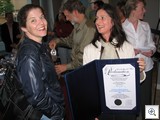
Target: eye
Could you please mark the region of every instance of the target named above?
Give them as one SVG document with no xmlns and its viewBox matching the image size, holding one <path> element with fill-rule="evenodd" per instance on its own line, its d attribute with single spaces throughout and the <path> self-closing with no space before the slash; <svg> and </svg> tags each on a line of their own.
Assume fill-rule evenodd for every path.
<svg viewBox="0 0 160 120">
<path fill-rule="evenodd" d="M 102 16 L 101 19 L 104 20 L 107 18 L 104 16 Z"/>
<path fill-rule="evenodd" d="M 41 19 L 45 19 L 44 15 L 43 15 L 39 18 Z"/>
<path fill-rule="evenodd" d="M 35 23 L 36 21 L 36 19 L 32 19 L 31 22 L 31 23 Z"/>
</svg>

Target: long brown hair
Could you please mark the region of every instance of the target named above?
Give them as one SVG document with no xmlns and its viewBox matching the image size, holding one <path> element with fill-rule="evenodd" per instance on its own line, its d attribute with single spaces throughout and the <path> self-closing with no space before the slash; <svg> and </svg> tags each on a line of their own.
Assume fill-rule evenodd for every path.
<svg viewBox="0 0 160 120">
<path fill-rule="evenodd" d="M 109 4 L 104 4 L 104 5 L 97 10 L 97 11 L 101 9 L 105 11 L 111 18 L 114 24 L 112 28 L 109 40 L 110 43 L 119 48 L 123 45 L 124 41 L 127 41 L 125 32 L 124 31 L 122 28 L 122 27 L 119 16 L 118 15 L 115 8 Z M 97 43 L 95 42 L 101 38 L 103 39 L 102 35 L 97 31 L 93 40 L 92 43 L 95 47 L 97 47 L 95 43 Z M 117 42 L 115 45 L 113 39 L 115 38 L 117 41 Z"/>
</svg>

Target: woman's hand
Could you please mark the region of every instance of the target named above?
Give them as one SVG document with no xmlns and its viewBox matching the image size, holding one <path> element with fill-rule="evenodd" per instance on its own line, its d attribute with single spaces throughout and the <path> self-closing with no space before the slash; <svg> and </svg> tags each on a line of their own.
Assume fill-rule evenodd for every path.
<svg viewBox="0 0 160 120">
<path fill-rule="evenodd" d="M 141 73 L 145 68 L 146 65 L 144 59 L 143 58 L 139 58 L 137 62 L 138 62 L 140 70 Z"/>
</svg>

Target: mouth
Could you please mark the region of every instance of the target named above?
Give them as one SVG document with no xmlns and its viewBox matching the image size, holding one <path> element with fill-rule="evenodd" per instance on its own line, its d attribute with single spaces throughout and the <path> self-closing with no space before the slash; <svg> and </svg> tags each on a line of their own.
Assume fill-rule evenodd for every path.
<svg viewBox="0 0 160 120">
<path fill-rule="evenodd" d="M 97 24 L 97 28 L 100 30 L 104 28 L 104 26 L 98 25 Z"/>
<path fill-rule="evenodd" d="M 44 26 L 42 28 L 41 26 L 38 30 L 38 31 L 42 31 L 46 30 Z"/>
</svg>

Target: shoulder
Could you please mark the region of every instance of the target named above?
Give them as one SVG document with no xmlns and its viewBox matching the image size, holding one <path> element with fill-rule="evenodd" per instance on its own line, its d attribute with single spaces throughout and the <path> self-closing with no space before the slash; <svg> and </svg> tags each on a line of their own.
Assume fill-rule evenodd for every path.
<svg viewBox="0 0 160 120">
<path fill-rule="evenodd" d="M 143 21 L 139 21 L 139 25 L 143 27 L 142 28 L 146 30 L 151 28 L 150 27 L 150 26 L 148 22 Z"/>
<path fill-rule="evenodd" d="M 93 43 L 88 44 L 85 48 L 85 50 L 90 51 L 97 50 L 95 49 L 100 49 L 101 45 L 101 43 L 97 40 L 95 44 L 97 45 L 97 47 L 92 44 Z"/>
<path fill-rule="evenodd" d="M 126 47 L 133 48 L 132 44 L 127 41 L 124 41 L 123 46 Z"/>
<path fill-rule="evenodd" d="M 129 19 L 126 19 L 122 24 L 122 26 L 126 26 L 131 23 L 127 20 Z"/>
<path fill-rule="evenodd" d="M 139 20 L 140 24 L 142 25 L 149 26 L 149 23 L 144 21 Z"/>
<path fill-rule="evenodd" d="M 93 21 L 87 19 L 86 21 L 86 25 L 87 27 L 95 29 L 95 25 Z"/>
<path fill-rule="evenodd" d="M 26 39 L 20 44 L 19 51 L 22 55 L 23 54 L 33 56 L 34 55 L 38 55 L 39 53 L 39 49 L 38 44 L 37 46 L 34 42 L 33 44 L 32 41 L 28 39 Z"/>
<path fill-rule="evenodd" d="M 5 23 L 4 22 L 1 26 L 1 28 L 6 27 L 8 25 Z"/>
</svg>

